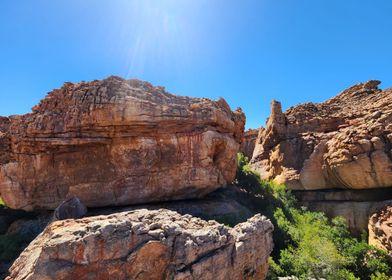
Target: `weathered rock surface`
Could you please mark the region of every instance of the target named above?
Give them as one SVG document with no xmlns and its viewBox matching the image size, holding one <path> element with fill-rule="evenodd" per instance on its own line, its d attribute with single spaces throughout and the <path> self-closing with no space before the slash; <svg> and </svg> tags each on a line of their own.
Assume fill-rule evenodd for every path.
<svg viewBox="0 0 392 280">
<path fill-rule="evenodd" d="M 259 214 L 232 229 L 211 221 L 207 222 L 188 215 L 182 216 L 175 212 L 161 209 L 156 211 L 140 210 L 120 213 L 108 216 L 98 216 L 74 220 L 57 221 L 48 226 L 43 233 L 34 240 L 15 262 L 11 268 L 8 280 L 59 279 L 194 279 L 264 279 L 268 268 L 267 259 L 272 249 L 272 223 Z"/>
<path fill-rule="evenodd" d="M 369 220 L 369 244 L 374 245 L 374 246 L 386 251 L 389 255 L 392 260 L 392 202 L 389 205 L 371 216 Z"/>
<path fill-rule="evenodd" d="M 10 140 L 8 136 L 8 132 L 10 125 L 10 120 L 9 118 L 1 117 L 0 115 L 0 164 L 6 163 L 6 162 L 10 161 L 10 151 L 9 147 L 10 143 Z"/>
<path fill-rule="evenodd" d="M 362 233 L 367 231 L 368 227 L 369 217 L 379 208 L 392 203 L 392 199 L 388 201 L 364 201 L 360 202 L 344 201 L 327 201 L 311 202 L 307 201 L 305 202 L 301 202 L 301 205 L 306 206 L 309 210 L 321 212 L 325 213 L 328 217 L 332 218 L 340 216 L 345 218 L 349 229 L 352 234 L 359 237 Z"/>
<path fill-rule="evenodd" d="M 154 210 L 163 209 L 174 211 L 182 215 L 186 215 L 186 214 L 206 220 L 215 220 L 220 223 L 231 226 L 234 226 L 245 221 L 253 216 L 258 212 L 248 209 L 249 203 L 245 194 L 233 186 L 229 186 L 217 190 L 200 199 L 191 199 L 176 201 L 171 201 L 158 203 L 115 207 L 109 207 L 89 209 L 87 216 L 105 215 L 109 215 L 120 212 L 133 211 L 133 210 L 142 209 Z"/>
<path fill-rule="evenodd" d="M 259 128 L 261 129 L 250 129 L 244 132 L 244 139 L 243 144 L 241 148 L 241 152 L 249 159 L 251 159 L 253 155 L 253 153 L 255 146 L 256 140 L 258 136 L 259 133 L 262 133 L 263 129 L 264 128 Z"/>
<path fill-rule="evenodd" d="M 129 206 L 123 206 L 96 208 L 90 208 L 85 216 L 110 215 L 121 212 L 126 212 L 140 209 L 157 210 L 162 208 L 174 211 L 184 215 L 188 214 L 205 220 L 215 220 L 223 224 L 233 226 L 246 221 L 257 213 L 247 208 L 248 203 L 246 194 L 239 190 L 233 186 L 221 188 L 200 199 L 194 199 Z M 18 248 L 18 251 L 22 252 L 36 236 L 42 232 L 48 223 L 52 222 L 56 217 L 63 219 L 64 215 L 74 218 L 76 214 L 85 212 L 79 212 L 78 207 L 74 208 L 73 205 L 80 206 L 77 201 L 71 200 L 70 205 L 66 202 L 59 207 L 60 213 L 56 215 L 49 211 L 27 212 L 21 210 L 3 209 L 0 206 L 0 233 L 18 234 L 19 236 L 23 237 L 23 241 Z M 17 256 L 4 262 L 0 260 L 0 279 L 4 279 L 8 274 L 8 269 L 15 260 Z"/>
<path fill-rule="evenodd" d="M 202 98 L 179 97 L 168 93 L 161 87 L 155 87 L 148 83 L 135 80 L 126 80 L 116 77 L 110 77 L 105 80 L 74 84 L 66 82 L 63 87 L 53 91 L 29 114 L 0 119 L 0 194 L 9 207 L 28 210 L 39 208 L 54 209 L 66 198 L 77 196 L 88 207 L 137 204 L 150 202 L 200 197 L 216 189 L 229 183 L 234 179 L 236 170 L 236 156 L 242 140 L 245 117 L 241 111 L 232 112 L 224 100 L 214 101 Z"/>
<path fill-rule="evenodd" d="M 264 179 L 272 179 L 280 183 L 284 183 L 290 188 L 299 190 L 303 189 L 307 190 L 340 188 L 349 189 L 366 189 L 392 187 L 392 89 L 381 91 L 378 87 L 379 81 L 371 81 L 353 86 L 331 99 L 321 104 L 306 103 L 289 109 L 283 113 L 279 102 L 273 101 L 271 107 L 272 111 L 265 130 L 258 138 L 252 160 L 253 167 L 261 174 Z"/>
<path fill-rule="evenodd" d="M 368 230 L 369 217 L 380 209 L 388 205 L 392 204 L 392 192 L 386 188 L 382 188 L 381 189 L 349 190 L 299 191 L 294 191 L 294 193 L 300 203 L 301 206 L 306 206 L 309 210 L 323 212 L 330 218 L 341 216 L 346 219 L 350 232 L 359 237 L 363 232 Z"/>
</svg>

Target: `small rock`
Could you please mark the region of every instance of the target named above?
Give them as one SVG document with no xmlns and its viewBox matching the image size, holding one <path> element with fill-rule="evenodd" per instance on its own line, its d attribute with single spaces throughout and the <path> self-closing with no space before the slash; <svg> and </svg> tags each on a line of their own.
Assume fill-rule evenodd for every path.
<svg viewBox="0 0 392 280">
<path fill-rule="evenodd" d="M 75 219 L 81 218 L 85 216 L 87 213 L 87 209 L 85 205 L 81 202 L 79 198 L 74 196 L 68 199 L 63 202 L 55 209 L 54 214 L 53 216 L 54 220 Z"/>
</svg>

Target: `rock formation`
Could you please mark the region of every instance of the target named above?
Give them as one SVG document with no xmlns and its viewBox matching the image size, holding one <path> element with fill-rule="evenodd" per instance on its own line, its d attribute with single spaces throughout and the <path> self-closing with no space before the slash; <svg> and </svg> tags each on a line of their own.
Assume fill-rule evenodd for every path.
<svg viewBox="0 0 392 280">
<path fill-rule="evenodd" d="M 371 215 L 387 205 L 392 205 L 392 192 L 387 188 L 380 189 L 356 190 L 337 190 L 315 191 L 296 191 L 294 192 L 302 205 L 313 211 L 320 211 L 324 213 L 330 218 L 340 216 L 345 217 L 348 226 L 351 233 L 358 237 L 360 237 L 362 233 L 368 229 L 369 218 Z"/>
<path fill-rule="evenodd" d="M 98 216 L 76 220 L 57 221 L 48 226 L 42 234 L 30 244 L 12 266 L 8 280 L 61 279 L 192 279 L 264 279 L 268 268 L 267 259 L 272 249 L 272 224 L 259 214 L 232 229 L 212 221 L 207 222 L 188 215 L 181 216 L 175 212 L 163 209 L 153 211 L 143 210 L 119 213 L 108 216 Z"/>
<path fill-rule="evenodd" d="M 382 91 L 378 87 L 380 81 L 369 81 L 369 82 L 352 86 L 335 97 L 320 104 L 307 103 L 293 107 L 283 113 L 279 102 L 273 101 L 271 107 L 271 114 L 264 132 L 258 138 L 252 160 L 253 167 L 261 174 L 264 179 L 272 179 L 280 183 L 285 183 L 289 188 L 299 190 L 340 189 L 366 189 L 392 187 L 392 89 Z"/>
<path fill-rule="evenodd" d="M 39 208 L 54 209 L 66 198 L 77 196 L 88 207 L 137 204 L 150 202 L 200 197 L 216 189 L 229 183 L 234 179 L 236 170 L 236 156 L 242 140 L 245 117 L 241 111 L 232 112 L 223 98 L 216 102 L 203 98 L 178 97 L 168 93 L 161 87 L 155 87 L 148 83 L 135 80 L 126 80 L 116 77 L 110 77 L 102 81 L 84 82 L 76 84 L 65 83 L 63 87 L 52 91 L 29 114 L 7 118 L 0 118 L 0 195 L 11 208 L 30 210 Z"/>
<path fill-rule="evenodd" d="M 244 132 L 244 139 L 243 144 L 241 148 L 241 152 L 250 160 L 252 158 L 254 149 L 255 147 L 256 140 L 258 136 L 259 133 L 262 133 L 263 129 L 264 128 L 259 128 L 261 129 L 250 129 Z"/>
<path fill-rule="evenodd" d="M 371 216 L 369 220 L 369 244 L 373 245 L 378 248 L 386 251 L 391 259 L 392 261 L 392 202 L 390 205 L 382 209 L 376 213 Z"/>
<path fill-rule="evenodd" d="M 10 140 L 8 136 L 8 131 L 10 126 L 10 122 L 9 118 L 1 117 L 0 115 L 0 165 L 9 161 L 10 161 L 10 155 L 9 150 Z"/>
<path fill-rule="evenodd" d="M 204 220 L 215 220 L 220 223 L 231 226 L 234 226 L 245 221 L 259 212 L 249 207 L 250 202 L 246 193 L 232 185 L 227 187 L 219 189 L 199 199 L 191 199 L 176 201 L 168 201 L 148 204 L 114 207 L 94 208 L 90 208 L 86 216 L 109 215 L 119 212 L 134 211 L 132 210 L 143 209 L 153 210 L 164 209 L 174 211 L 182 215 L 189 215 L 200 218 Z"/>
</svg>

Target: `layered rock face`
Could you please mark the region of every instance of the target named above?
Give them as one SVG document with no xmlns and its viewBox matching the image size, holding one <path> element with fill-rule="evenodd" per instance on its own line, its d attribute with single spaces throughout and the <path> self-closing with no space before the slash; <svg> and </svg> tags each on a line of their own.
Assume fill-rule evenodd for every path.
<svg viewBox="0 0 392 280">
<path fill-rule="evenodd" d="M 36 239 L 31 243 L 11 267 L 8 280 L 59 279 L 196 279 L 264 279 L 268 270 L 267 259 L 272 249 L 272 223 L 259 215 L 233 228 L 228 228 L 213 221 L 206 222 L 188 215 L 181 216 L 175 212 L 163 209 L 153 211 L 143 210 L 119 213 L 108 216 L 99 216 L 75 220 L 67 220 L 54 222 Z"/>
<path fill-rule="evenodd" d="M 390 258 L 392 259 L 392 202 L 390 205 L 382 209 L 371 216 L 369 220 L 369 244 L 373 245 L 378 248 L 384 250 L 388 253 Z"/>
<path fill-rule="evenodd" d="M 331 99 L 321 104 L 306 103 L 289 109 L 283 114 L 279 101 L 272 101 L 272 111 L 265 130 L 258 138 L 252 160 L 253 167 L 261 174 L 264 179 L 273 179 L 280 183 L 285 183 L 289 188 L 297 190 L 341 189 L 366 189 L 392 187 L 392 89 L 382 91 L 378 89 L 379 81 L 371 81 L 353 86 Z"/>
<path fill-rule="evenodd" d="M 380 189 L 354 190 L 337 190 L 315 191 L 296 191 L 294 192 L 301 204 L 301 206 L 306 206 L 309 210 L 316 211 L 320 211 L 324 213 L 330 218 L 340 216 L 345 217 L 349 229 L 352 234 L 359 237 L 362 233 L 368 229 L 369 217 L 387 205 L 392 205 L 392 192 L 387 188 L 382 188 Z"/>
<path fill-rule="evenodd" d="M 9 207 L 28 210 L 39 208 L 54 209 L 66 198 L 77 195 L 87 207 L 136 204 L 150 202 L 200 197 L 216 189 L 229 183 L 234 179 L 236 170 L 236 156 L 242 140 L 245 117 L 241 111 L 232 112 L 224 100 L 214 101 L 202 98 L 179 97 L 168 93 L 161 87 L 155 87 L 146 82 L 111 77 L 104 80 L 78 84 L 66 83 L 62 88 L 53 91 L 29 114 L 0 119 L 0 194 Z"/>
<path fill-rule="evenodd" d="M 258 136 L 259 133 L 262 133 L 263 129 L 264 128 L 259 128 L 261 129 L 250 129 L 244 132 L 244 139 L 243 144 L 241 148 L 241 152 L 249 159 L 251 159 L 253 155 L 253 153 L 255 146 L 256 140 Z"/>
</svg>

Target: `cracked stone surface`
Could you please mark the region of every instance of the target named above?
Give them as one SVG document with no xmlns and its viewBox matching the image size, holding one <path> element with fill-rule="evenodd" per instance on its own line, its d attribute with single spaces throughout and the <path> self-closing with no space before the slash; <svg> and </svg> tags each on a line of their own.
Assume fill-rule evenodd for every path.
<svg viewBox="0 0 392 280">
<path fill-rule="evenodd" d="M 391 261 L 392 259 L 392 202 L 390 205 L 383 208 L 372 215 L 369 220 L 368 231 L 369 229 L 369 244 L 387 252 Z"/>
<path fill-rule="evenodd" d="M 355 85 L 323 103 L 318 104 L 308 103 L 292 107 L 283 113 L 279 102 L 273 101 L 271 105 L 271 115 L 268 120 L 266 129 L 258 136 L 252 160 L 252 165 L 261 175 L 265 179 L 272 179 L 280 183 L 285 183 L 289 188 L 299 190 L 341 189 L 365 189 L 384 188 L 392 186 L 392 89 L 382 90 L 378 88 L 380 81 L 370 81 Z"/>
<path fill-rule="evenodd" d="M 214 221 L 206 221 L 187 215 L 182 216 L 176 212 L 163 209 L 157 210 L 142 209 L 105 216 L 98 216 L 74 220 L 55 221 L 26 248 L 10 269 L 8 280 L 59 279 L 169 279 L 220 279 L 224 280 L 253 279 L 265 279 L 268 268 L 267 258 L 273 249 L 272 236 L 273 227 L 270 221 L 258 214 L 233 228 L 229 228 Z"/>
<path fill-rule="evenodd" d="M 127 80 L 117 77 L 110 77 L 104 80 L 78 83 L 65 83 L 62 88 L 53 90 L 27 115 L 0 118 L 0 194 L 10 208 L 27 210 L 40 209 L 55 209 L 61 202 L 70 197 L 77 196 L 88 207 L 97 207 L 113 205 L 125 205 L 201 197 L 233 181 L 236 171 L 236 155 L 242 143 L 245 117 L 241 110 L 232 112 L 224 99 L 213 101 L 208 99 L 176 96 L 166 92 L 163 87 L 157 87 L 145 82 L 134 80 Z"/>
<path fill-rule="evenodd" d="M 248 129 L 244 134 L 244 140 L 241 149 L 241 151 L 249 160 L 253 158 L 252 157 L 255 146 L 256 141 L 258 137 L 258 134 L 263 132 L 263 127 L 259 128 L 261 129 Z"/>
</svg>

